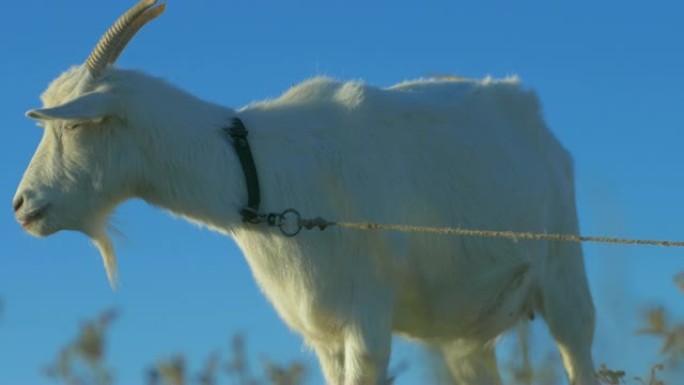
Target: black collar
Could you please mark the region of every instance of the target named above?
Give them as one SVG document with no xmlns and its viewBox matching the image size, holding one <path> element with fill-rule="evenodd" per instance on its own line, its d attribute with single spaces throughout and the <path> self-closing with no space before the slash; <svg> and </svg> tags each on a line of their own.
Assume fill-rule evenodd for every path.
<svg viewBox="0 0 684 385">
<path fill-rule="evenodd" d="M 260 221 L 259 213 L 260 195 L 259 184 L 255 165 L 247 138 L 248 132 L 240 119 L 236 117 L 231 120 L 231 125 L 224 128 L 224 132 L 228 137 L 234 148 L 240 161 L 245 178 L 246 185 L 248 193 L 248 204 L 240 210 L 240 214 L 244 222 L 257 223 Z"/>
<path fill-rule="evenodd" d="M 231 125 L 223 129 L 224 134 L 227 141 L 231 142 L 237 154 L 244 174 L 248 195 L 248 203 L 239 211 L 243 222 L 254 224 L 264 223 L 272 227 L 278 227 L 281 233 L 287 237 L 293 237 L 297 235 L 302 228 L 311 229 L 316 227 L 322 230 L 335 223 L 326 221 L 319 217 L 307 220 L 302 220 L 299 212 L 291 208 L 286 210 L 281 213 L 259 213 L 260 195 L 259 184 L 254 160 L 247 139 L 248 132 L 240 119 L 236 117 L 231 120 Z"/>
</svg>

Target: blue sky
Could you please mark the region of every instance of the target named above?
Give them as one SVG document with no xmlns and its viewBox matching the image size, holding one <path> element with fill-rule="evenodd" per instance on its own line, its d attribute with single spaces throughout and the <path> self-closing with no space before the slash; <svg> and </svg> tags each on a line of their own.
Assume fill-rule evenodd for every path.
<svg viewBox="0 0 684 385">
<path fill-rule="evenodd" d="M 548 124 L 575 157 L 580 223 L 584 234 L 684 240 L 684 183 L 681 176 L 684 117 L 684 42 L 683 3 L 675 1 L 516 1 L 312 1 L 171 1 L 165 14 L 145 28 L 119 59 L 118 66 L 139 69 L 166 79 L 206 99 L 234 107 L 278 95 L 292 85 L 311 76 L 326 75 L 342 79 L 359 79 L 382 86 L 438 72 L 469 77 L 520 75 L 525 85 L 539 92 Z M 121 308 L 121 316 L 113 327 L 109 354 L 120 384 L 140 383 L 145 366 L 179 351 L 188 354 L 191 365 L 198 366 L 213 348 L 224 348 L 232 332 L 245 331 L 252 353 L 277 360 L 302 359 L 313 369 L 312 383 L 321 383 L 314 357 L 303 350 L 299 337 L 286 329 L 257 288 L 242 257 L 231 240 L 193 226 L 135 200 L 118 209 L 115 222 L 125 235 L 117 238 L 121 283 L 119 292 L 109 290 L 98 254 L 83 235 L 64 232 L 43 240 L 26 235 L 14 219 L 9 203 L 42 133 L 23 113 L 39 105 L 38 96 L 52 79 L 71 65 L 82 63 L 101 34 L 133 1 L 37 1 L 7 3 L 0 15 L 0 119 L 5 139 L 0 142 L 0 208 L 0 295 L 6 304 L 0 323 L 0 384 L 47 384 L 39 370 L 76 331 L 79 322 L 110 306 Z M 584 246 L 590 279 L 599 313 L 595 352 L 595 360 L 643 376 L 656 358 L 658 343 L 633 335 L 639 311 L 651 303 L 665 304 L 683 321 L 682 296 L 672 283 L 672 275 L 684 269 L 684 249 L 588 245 Z M 412 363 L 397 384 L 412 384 L 424 375 L 419 350 L 399 342 L 394 356 Z M 543 346 L 549 342 L 543 324 L 537 321 L 535 339 Z"/>
</svg>

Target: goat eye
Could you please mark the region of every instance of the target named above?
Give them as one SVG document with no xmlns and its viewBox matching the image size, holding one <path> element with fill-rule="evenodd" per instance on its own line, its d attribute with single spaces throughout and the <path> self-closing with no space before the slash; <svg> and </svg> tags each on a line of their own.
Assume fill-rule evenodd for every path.
<svg viewBox="0 0 684 385">
<path fill-rule="evenodd" d="M 82 125 L 80 124 L 82 123 L 68 123 L 70 124 L 66 124 L 64 127 L 65 130 L 74 130 Z"/>
</svg>

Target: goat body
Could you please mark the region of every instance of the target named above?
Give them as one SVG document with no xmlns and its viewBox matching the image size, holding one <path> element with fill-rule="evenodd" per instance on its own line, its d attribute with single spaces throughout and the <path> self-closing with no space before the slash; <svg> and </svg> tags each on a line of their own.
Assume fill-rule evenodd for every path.
<svg viewBox="0 0 684 385">
<path fill-rule="evenodd" d="M 205 102 L 158 79 L 139 72 L 99 66 L 92 63 L 70 69 L 52 83 L 42 97 L 44 107 L 27 112 L 45 126 L 45 135 L 18 189 L 14 205 L 17 218 L 32 235 L 47 235 L 63 229 L 82 231 L 92 237 L 104 256 L 111 279 L 115 279 L 114 253 L 105 231 L 107 218 L 117 204 L 135 196 L 232 237 L 241 248 L 259 285 L 286 324 L 301 334 L 317 354 L 327 381 L 333 385 L 373 385 L 385 382 L 392 332 L 441 348 L 455 378 L 463 384 L 499 384 L 493 347 L 496 337 L 533 311 L 544 316 L 558 345 L 571 385 L 596 384 L 590 349 L 593 337 L 594 311 L 584 269 L 581 247 L 575 243 L 454 237 L 434 234 L 367 231 L 333 228 L 285 238 L 274 228 L 241 222 L 239 212 L 248 197 L 240 164 L 232 148 L 224 141 L 222 130 L 236 116 L 247 126 L 261 186 L 263 211 L 275 213 L 294 206 L 304 217 L 320 216 L 334 220 L 574 234 L 578 232 L 571 157 L 544 125 L 536 95 L 513 80 L 421 79 L 382 89 L 358 83 L 315 78 L 294 87 L 280 97 L 236 110 Z"/>
<path fill-rule="evenodd" d="M 504 229 L 577 234 L 571 158 L 544 125 L 535 93 L 522 90 L 515 80 L 452 81 L 418 80 L 383 89 L 318 78 L 295 87 L 278 99 L 250 106 L 237 113 L 250 129 L 255 156 L 264 188 L 264 210 L 274 212 L 293 205 L 307 217 L 320 216 L 342 220 L 485 229 Z M 449 237 L 444 235 L 368 232 L 340 229 L 302 234 L 296 238 L 283 238 L 274 230 L 239 225 L 232 233 L 250 264 L 255 277 L 283 319 L 316 349 L 330 383 L 351 383 L 348 378 L 374 378 L 357 383 L 374 383 L 384 372 L 389 351 L 389 330 L 437 345 L 445 351 L 454 375 L 464 383 L 482 384 L 498 382 L 491 344 L 496 337 L 532 311 L 542 312 L 558 342 L 573 384 L 591 384 L 593 371 L 589 352 L 593 331 L 593 308 L 587 287 L 580 245 L 568 243 Z M 370 363 L 352 357 L 371 355 Z M 344 375 L 337 361 L 344 357 Z"/>
</svg>

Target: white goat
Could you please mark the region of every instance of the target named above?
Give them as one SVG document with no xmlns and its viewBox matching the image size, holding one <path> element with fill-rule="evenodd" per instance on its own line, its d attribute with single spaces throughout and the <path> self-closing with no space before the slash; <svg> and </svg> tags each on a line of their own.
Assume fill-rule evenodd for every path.
<svg viewBox="0 0 684 385">
<path fill-rule="evenodd" d="M 143 0 L 114 23 L 83 65 L 71 68 L 51 83 L 42 96 L 43 107 L 26 113 L 45 127 L 44 136 L 14 196 L 14 209 L 18 220 L 29 233 L 42 237 L 64 229 L 81 231 L 91 237 L 102 253 L 110 280 L 115 281 L 115 257 L 105 229 L 108 216 L 118 204 L 134 196 L 232 237 L 241 248 L 258 283 L 286 324 L 300 333 L 317 354 L 327 382 L 334 385 L 374 385 L 386 382 L 392 332 L 442 348 L 455 379 L 464 384 L 500 384 L 493 345 L 497 336 L 535 311 L 544 317 L 559 348 L 571 385 L 596 384 L 591 354 L 595 315 L 578 243 L 470 238 L 427 234 L 364 231 L 334 228 L 284 238 L 275 227 L 243 222 L 240 212 L 248 198 L 246 179 L 236 152 L 225 140 L 224 128 L 237 116 L 246 124 L 262 191 L 262 207 L 267 213 L 294 207 L 304 216 L 403 224 L 567 233 L 578 232 L 571 158 L 543 123 L 536 94 L 521 88 L 516 79 L 496 80 L 431 79 L 407 82 L 385 89 L 318 78 L 296 85 L 279 98 L 235 110 L 203 101 L 152 76 L 111 66 L 137 30 L 164 11 L 164 5 L 154 6 L 155 0 Z"/>
</svg>

